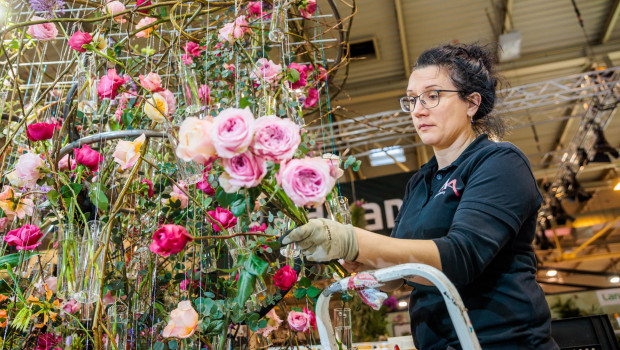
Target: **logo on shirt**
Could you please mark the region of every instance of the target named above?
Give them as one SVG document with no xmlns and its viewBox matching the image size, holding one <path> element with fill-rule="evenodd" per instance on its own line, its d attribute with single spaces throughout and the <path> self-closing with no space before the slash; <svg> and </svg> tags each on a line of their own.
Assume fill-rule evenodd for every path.
<svg viewBox="0 0 620 350">
<path fill-rule="evenodd" d="M 434 198 L 445 193 L 447 189 L 452 189 L 452 190 L 457 197 L 459 197 L 459 193 L 456 188 L 457 182 L 456 184 L 456 179 L 451 179 L 453 180 L 448 179 L 443 185 L 439 191 L 434 197 Z"/>
</svg>

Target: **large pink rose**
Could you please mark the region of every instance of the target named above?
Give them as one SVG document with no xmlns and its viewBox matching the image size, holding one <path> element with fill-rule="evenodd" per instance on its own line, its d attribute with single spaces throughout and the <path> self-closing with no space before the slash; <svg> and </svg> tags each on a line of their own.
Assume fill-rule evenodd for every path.
<svg viewBox="0 0 620 350">
<path fill-rule="evenodd" d="M 254 138 L 251 148 L 254 153 L 267 159 L 278 163 L 282 161 L 291 159 L 297 150 L 301 140 L 299 126 L 287 118 L 280 118 L 274 115 L 262 117 L 256 120 Z"/>
<path fill-rule="evenodd" d="M 304 101 L 304 108 L 309 108 L 313 107 L 317 104 L 318 100 L 318 90 L 315 88 L 310 88 L 308 91 L 308 95 Z"/>
<path fill-rule="evenodd" d="M 157 19 L 156 18 L 148 17 L 143 17 L 136 25 L 136 29 L 140 29 L 144 27 L 149 27 L 145 29 L 140 31 L 141 32 L 136 33 L 135 37 L 139 38 L 144 37 L 142 38 L 146 38 L 150 37 L 153 32 L 157 27 L 158 26 L 149 26 L 153 23 L 157 21 Z"/>
<path fill-rule="evenodd" d="M 112 15 L 125 11 L 126 9 L 123 3 L 117 0 L 113 0 L 115 1 L 109 1 L 106 5 L 106 9 L 108 13 Z M 120 16 L 118 16 L 114 17 L 114 21 L 115 21 L 120 24 L 127 22 L 123 15 Z"/>
<path fill-rule="evenodd" d="M 48 23 L 44 23 L 32 25 L 28 27 L 27 34 L 30 36 L 41 41 L 47 41 L 55 39 L 58 34 L 58 31 L 54 23 Z M 37 16 L 32 16 L 31 21 L 45 20 L 45 19 Z"/>
<path fill-rule="evenodd" d="M 45 164 L 43 160 L 37 155 L 31 152 L 29 152 L 20 156 L 18 160 L 15 165 L 15 171 L 18 178 L 23 182 L 23 186 L 28 187 L 34 187 L 36 183 L 43 175 L 40 170 Z"/>
<path fill-rule="evenodd" d="M 157 73 L 151 72 L 146 76 L 142 75 L 139 75 L 140 84 L 145 88 L 151 92 L 157 92 L 162 91 L 164 90 L 161 85 L 161 78 Z"/>
<path fill-rule="evenodd" d="M 207 46 L 201 46 L 194 42 L 187 42 L 184 48 L 185 52 L 193 57 L 196 57 L 200 56 L 201 52 L 205 50 Z"/>
<path fill-rule="evenodd" d="M 27 126 L 26 134 L 29 140 L 33 141 L 37 141 L 46 140 L 52 138 L 56 125 L 48 123 L 34 123 Z"/>
<path fill-rule="evenodd" d="M 273 278 L 274 284 L 275 285 L 282 290 L 287 290 L 295 284 L 297 280 L 297 273 L 288 265 L 286 265 L 277 271 Z"/>
<path fill-rule="evenodd" d="M 252 33 L 251 29 L 248 27 L 248 23 L 245 16 L 238 16 L 234 22 L 228 23 L 223 26 L 219 31 L 218 37 L 220 42 L 227 41 L 233 43 L 235 39 L 239 39 L 247 32 Z"/>
<path fill-rule="evenodd" d="M 188 338 L 193 335 L 197 327 L 199 317 L 197 312 L 193 308 L 189 300 L 179 302 L 178 307 L 170 313 L 169 322 L 162 332 L 162 336 L 165 338 L 174 337 L 181 339 Z"/>
<path fill-rule="evenodd" d="M 310 330 L 311 317 L 307 314 L 303 312 L 291 311 L 288 316 L 287 321 L 292 330 L 304 332 Z"/>
<path fill-rule="evenodd" d="M 271 83 L 275 81 L 281 73 L 282 69 L 281 65 L 276 64 L 272 61 L 265 58 L 260 58 L 256 63 L 256 69 L 251 72 L 250 77 L 255 79 L 256 84 L 260 84 L 263 82 L 267 83 Z"/>
<path fill-rule="evenodd" d="M 285 192 L 297 206 L 311 207 L 315 207 L 324 203 L 326 197 L 336 183 L 336 177 L 332 175 L 331 168 L 325 159 L 317 158 L 307 158 L 301 159 L 294 159 L 290 161 L 281 163 L 277 178 L 278 182 Z"/>
<path fill-rule="evenodd" d="M 126 82 L 128 78 L 122 78 L 117 74 L 115 69 L 109 69 L 106 75 L 101 78 L 97 87 L 98 94 L 101 99 L 107 98 L 112 99 L 116 97 L 118 88 Z"/>
<path fill-rule="evenodd" d="M 208 211 L 208 213 L 213 219 L 221 224 L 224 229 L 226 229 L 235 226 L 237 222 L 237 218 L 229 211 L 218 206 L 215 211 Z M 222 231 L 218 225 L 207 216 L 207 220 L 212 223 L 213 229 L 217 232 Z"/>
<path fill-rule="evenodd" d="M 94 150 L 87 145 L 83 145 L 80 149 L 74 148 L 75 158 L 77 163 L 85 166 L 89 169 L 94 172 L 98 171 L 99 163 L 104 159 L 102 155 L 98 152 Z"/>
<path fill-rule="evenodd" d="M 3 239 L 11 246 L 16 246 L 17 250 L 33 250 L 42 243 L 38 241 L 44 236 L 36 225 L 25 224 L 25 225 L 15 230 L 9 231 Z"/>
<path fill-rule="evenodd" d="M 187 117 L 182 123 L 179 130 L 179 143 L 176 150 L 177 156 L 187 162 L 192 161 L 201 164 L 206 164 L 216 158 L 216 152 L 211 135 L 211 130 L 214 124 L 212 116 L 204 119 L 200 119 L 193 117 Z"/>
<path fill-rule="evenodd" d="M 82 32 L 78 30 L 78 31 L 74 33 L 71 37 L 68 42 L 68 45 L 73 49 L 79 52 L 84 52 L 87 50 L 83 48 L 83 46 L 91 43 L 92 41 L 92 37 L 90 33 L 86 32 Z"/>
<path fill-rule="evenodd" d="M 288 67 L 289 70 L 296 70 L 299 74 L 299 78 L 300 79 L 293 83 L 289 82 L 289 86 L 293 89 L 297 89 L 305 87 L 307 84 L 308 66 L 306 65 L 302 65 L 295 63 L 291 63 Z"/>
<path fill-rule="evenodd" d="M 153 235 L 153 241 L 149 247 L 150 251 L 156 254 L 166 257 L 172 254 L 176 254 L 184 249 L 187 243 L 193 240 L 184 227 L 178 225 L 168 224 L 160 227 Z"/>
<path fill-rule="evenodd" d="M 253 137 L 255 120 L 253 115 L 249 108 L 243 109 L 229 108 L 222 111 L 215 120 L 211 129 L 211 136 L 218 156 L 225 158 L 230 158 L 245 151 L 251 143 Z"/>
<path fill-rule="evenodd" d="M 257 186 L 263 179 L 267 171 L 267 167 L 266 162 L 263 158 L 256 156 L 249 151 L 247 151 L 232 158 L 227 158 L 223 159 L 224 174 L 220 175 L 219 180 L 221 187 L 228 193 L 233 193 L 237 191 L 241 188 L 251 188 Z"/>
</svg>

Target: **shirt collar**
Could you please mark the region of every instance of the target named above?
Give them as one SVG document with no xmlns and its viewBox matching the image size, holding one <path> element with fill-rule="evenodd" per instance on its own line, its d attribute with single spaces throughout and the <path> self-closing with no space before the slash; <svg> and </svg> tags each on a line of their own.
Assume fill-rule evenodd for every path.
<svg viewBox="0 0 620 350">
<path fill-rule="evenodd" d="M 481 134 L 469 145 L 455 161 L 448 166 L 441 170 L 447 170 L 453 167 L 457 167 L 459 165 L 467 158 L 473 153 L 493 142 L 489 140 L 487 134 Z M 437 161 L 434 155 L 429 161 L 421 167 L 419 171 L 425 174 L 436 171 L 438 166 Z"/>
</svg>

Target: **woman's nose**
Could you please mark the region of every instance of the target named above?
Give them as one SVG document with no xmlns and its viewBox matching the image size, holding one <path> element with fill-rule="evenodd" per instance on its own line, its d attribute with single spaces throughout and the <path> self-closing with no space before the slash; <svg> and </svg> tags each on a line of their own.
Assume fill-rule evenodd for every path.
<svg viewBox="0 0 620 350">
<path fill-rule="evenodd" d="M 423 107 L 422 103 L 419 99 L 414 105 L 414 106 L 411 112 L 413 118 L 418 118 L 423 115 L 427 115 L 425 114 L 429 111 L 424 107 Z"/>
</svg>

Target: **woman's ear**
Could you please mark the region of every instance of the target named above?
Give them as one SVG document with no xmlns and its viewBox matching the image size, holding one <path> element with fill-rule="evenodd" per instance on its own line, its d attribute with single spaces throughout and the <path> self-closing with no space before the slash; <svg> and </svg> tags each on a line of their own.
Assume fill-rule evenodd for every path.
<svg viewBox="0 0 620 350">
<path fill-rule="evenodd" d="M 474 92 L 469 95 L 467 99 L 469 103 L 467 111 L 468 115 L 473 116 L 477 113 L 477 109 L 478 110 L 481 103 L 481 96 L 478 92 Z"/>
</svg>

